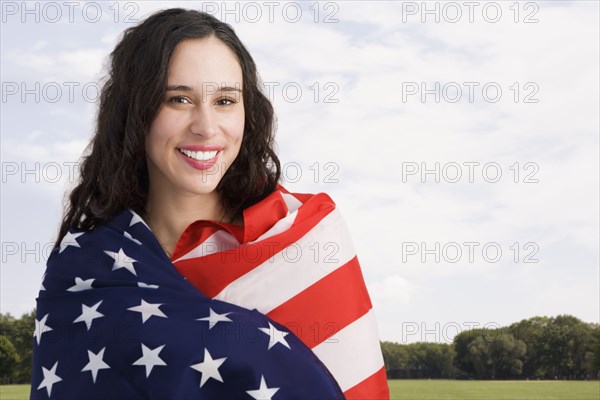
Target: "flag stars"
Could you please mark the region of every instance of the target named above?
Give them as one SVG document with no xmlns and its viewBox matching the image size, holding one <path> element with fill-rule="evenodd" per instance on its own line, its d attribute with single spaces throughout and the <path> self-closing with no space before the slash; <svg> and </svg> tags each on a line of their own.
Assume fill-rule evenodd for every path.
<svg viewBox="0 0 600 400">
<path fill-rule="evenodd" d="M 76 292 L 93 289 L 92 284 L 95 279 L 90 279 L 84 280 L 78 277 L 75 277 L 75 285 L 66 290 L 68 291 L 75 292 Z"/>
<path fill-rule="evenodd" d="M 134 242 L 139 245 L 143 245 L 141 244 L 143 243 L 133 237 L 131 234 L 126 231 L 124 231 L 124 236 Z"/>
<path fill-rule="evenodd" d="M 154 304 L 145 302 L 142 298 L 139 306 L 131 307 L 127 309 L 131 311 L 140 312 L 142 316 L 142 322 L 144 323 L 152 316 L 167 318 L 167 317 L 159 308 L 162 304 L 158 303 Z"/>
<path fill-rule="evenodd" d="M 80 371 L 82 372 L 86 371 L 90 371 L 92 375 L 93 381 L 95 383 L 97 376 L 99 370 L 104 369 L 110 369 L 110 366 L 103 361 L 104 352 L 107 347 L 104 347 L 96 354 L 89 350 L 88 351 L 88 355 L 89 363 Z"/>
<path fill-rule="evenodd" d="M 166 346 L 162 345 L 153 349 L 147 348 L 142 342 L 142 357 L 135 361 L 132 365 L 145 366 L 146 372 L 146 377 L 148 377 L 152 370 L 154 366 L 165 366 L 167 365 L 159 356 L 160 351 Z"/>
<path fill-rule="evenodd" d="M 35 327 L 33 335 L 36 340 L 38 345 L 40 344 L 41 338 L 44 332 L 52 331 L 52 328 L 46 324 L 47 319 L 49 315 L 50 314 L 46 314 L 42 319 L 38 321 L 36 318 L 35 323 Z"/>
<path fill-rule="evenodd" d="M 218 322 L 232 322 L 232 320 L 226 316 L 232 313 L 231 312 L 222 314 L 219 314 L 214 311 L 210 308 L 209 309 L 209 316 L 207 317 L 196 319 L 199 321 L 208 321 L 209 323 L 209 330 L 213 328 Z"/>
<path fill-rule="evenodd" d="M 270 336 L 268 350 L 269 350 L 278 343 L 279 343 L 286 347 L 289 349 L 291 348 L 285 339 L 285 336 L 289 333 L 283 331 L 277 330 L 269 321 L 269 328 L 257 328 L 261 331 L 266 334 Z"/>
<path fill-rule="evenodd" d="M 130 227 L 138 223 L 141 223 L 149 229 L 148 225 L 146 223 L 137 213 L 132 210 L 130 210 L 132 214 L 132 218 L 129 225 Z"/>
<path fill-rule="evenodd" d="M 227 358 L 213 359 L 211 355 L 208 351 L 208 349 L 205 349 L 204 354 L 204 361 L 200 363 L 190 366 L 201 373 L 201 377 L 200 386 L 201 387 L 211 378 L 223 383 L 223 380 L 218 370 L 218 369 L 224 362 Z"/>
<path fill-rule="evenodd" d="M 157 285 L 153 284 L 149 284 L 142 282 L 138 282 L 138 287 L 142 288 L 153 289 L 157 289 L 160 287 Z"/>
<path fill-rule="evenodd" d="M 86 322 L 87 330 L 89 331 L 91 327 L 93 320 L 97 318 L 103 317 L 105 316 L 101 313 L 97 311 L 99 306 L 103 300 L 102 300 L 90 307 L 82 303 L 82 314 L 73 321 L 73 323 L 82 322 Z"/>
<path fill-rule="evenodd" d="M 246 392 L 256 400 L 272 400 L 272 396 L 280 389 L 278 388 L 268 388 L 268 387 L 265 381 L 264 376 L 261 375 L 261 380 L 260 387 L 256 390 L 250 390 Z"/>
<path fill-rule="evenodd" d="M 112 271 L 119 269 L 124 268 L 134 275 L 137 276 L 133 263 L 138 261 L 130 257 L 126 254 L 121 247 L 118 252 L 114 252 L 105 250 L 104 252 L 115 260 L 113 266 Z"/>
<path fill-rule="evenodd" d="M 80 248 L 81 247 L 77 241 L 76 239 L 80 236 L 84 234 L 86 232 L 72 233 L 68 231 L 63 238 L 60 244 L 59 254 L 63 252 L 67 247 L 71 246 Z"/>
<path fill-rule="evenodd" d="M 44 378 L 38 387 L 37 390 L 41 389 L 46 388 L 48 396 L 50 397 L 52 388 L 55 383 L 62 381 L 62 379 L 56 374 L 56 370 L 58 365 L 58 361 L 57 360 L 51 369 L 47 369 L 42 366 L 42 370 Z"/>
</svg>

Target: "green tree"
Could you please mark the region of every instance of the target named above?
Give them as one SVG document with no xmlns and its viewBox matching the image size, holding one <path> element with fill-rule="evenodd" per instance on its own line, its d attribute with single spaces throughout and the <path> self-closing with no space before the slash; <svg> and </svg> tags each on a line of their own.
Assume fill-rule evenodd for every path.
<svg viewBox="0 0 600 400">
<path fill-rule="evenodd" d="M 523 361 L 526 354 L 527 348 L 526 344 L 520 340 L 516 340 L 511 333 L 506 333 L 502 330 L 492 330 L 478 336 L 467 345 L 468 353 L 464 361 L 471 363 L 477 379 L 506 379 L 519 377 L 522 372 Z"/>
<path fill-rule="evenodd" d="M 17 366 L 20 361 L 20 357 L 11 341 L 4 335 L 0 335 L 0 383 L 6 384 L 9 383 L 13 383 L 17 370 Z"/>
<path fill-rule="evenodd" d="M 524 341 L 514 339 L 513 334 L 502 334 L 490 343 L 491 363 L 491 379 L 506 379 L 519 377 L 522 373 L 523 361 L 527 351 L 527 347 Z"/>
<path fill-rule="evenodd" d="M 33 348 L 33 333 L 35 326 L 35 311 L 24 314 L 19 319 L 15 319 L 11 314 L 0 314 L 0 334 L 6 337 L 11 342 L 19 356 L 19 360 L 15 362 L 15 366 L 14 383 L 26 383 L 30 382 L 31 378 L 32 352 Z"/>
<path fill-rule="evenodd" d="M 381 348 L 387 375 L 391 379 L 396 378 L 400 378 L 401 362 L 402 364 L 401 356 L 401 352 L 397 343 L 387 342 L 381 342 Z"/>
<path fill-rule="evenodd" d="M 478 336 L 469 343 L 467 347 L 468 352 L 463 361 L 463 365 L 467 365 L 470 364 L 476 378 L 481 379 L 487 379 L 489 376 L 489 367 L 491 363 L 489 344 L 482 335 Z"/>
<path fill-rule="evenodd" d="M 429 378 L 453 378 L 455 374 L 454 359 L 455 353 L 452 345 L 435 343 L 426 343 L 424 342 L 405 345 L 389 342 L 382 342 L 381 345 L 388 378 L 392 379 Z"/>
<path fill-rule="evenodd" d="M 595 326 L 592 332 L 592 342 L 591 344 L 593 357 L 592 355 L 591 369 L 589 371 L 590 378 L 600 379 L 600 325 L 595 325 Z"/>
<path fill-rule="evenodd" d="M 472 342 L 478 337 L 484 335 L 484 330 L 480 329 L 475 329 L 471 330 L 466 330 L 456 335 L 453 340 L 454 351 L 455 351 L 454 365 L 457 370 L 458 376 L 460 378 L 472 378 L 478 376 L 478 371 L 473 361 L 469 347 Z"/>
<path fill-rule="evenodd" d="M 549 378 L 566 379 L 581 379 L 586 377 L 587 373 L 585 369 L 586 361 L 590 357 L 585 354 L 593 351 L 593 339 L 591 326 L 572 316 L 568 315 L 560 315 L 554 318 L 551 318 L 550 322 L 539 339 L 540 358 L 543 365 L 550 375 Z"/>
<path fill-rule="evenodd" d="M 542 362 L 541 357 L 540 339 L 544 331 L 551 321 L 548 317 L 537 316 L 532 318 L 520 321 L 509 326 L 509 330 L 517 340 L 521 340 L 525 343 L 527 350 L 523 363 L 521 376 L 534 379 L 547 377 L 547 373 L 546 368 Z"/>
<path fill-rule="evenodd" d="M 413 377 L 418 378 L 431 378 L 435 379 L 444 378 L 453 378 L 455 374 L 454 360 L 455 354 L 453 346 L 448 344 L 420 342 L 409 345 L 407 347 L 409 351 L 409 363 L 413 372 Z"/>
</svg>

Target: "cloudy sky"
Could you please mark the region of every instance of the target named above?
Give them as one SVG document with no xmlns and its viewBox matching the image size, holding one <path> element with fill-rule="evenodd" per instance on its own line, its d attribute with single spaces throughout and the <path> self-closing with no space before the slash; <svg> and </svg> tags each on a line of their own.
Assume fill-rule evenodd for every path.
<svg viewBox="0 0 600 400">
<path fill-rule="evenodd" d="M 122 31 L 156 10 L 179 6 L 204 10 L 232 25 L 255 59 L 278 116 L 277 142 L 287 188 L 293 192 L 329 192 L 347 220 L 378 318 L 381 339 L 399 342 L 449 341 L 458 331 L 478 326 L 496 327 L 538 315 L 572 314 L 588 322 L 599 322 L 599 10 L 597 1 L 475 2 L 326 1 L 318 2 L 74 2 L 28 3 L 4 1 L 2 5 L 1 58 L 1 154 L 2 158 L 0 311 L 18 315 L 33 309 L 47 257 L 61 217 L 63 195 L 76 179 L 76 163 L 93 132 L 98 82 L 103 77 L 103 65 Z"/>
</svg>

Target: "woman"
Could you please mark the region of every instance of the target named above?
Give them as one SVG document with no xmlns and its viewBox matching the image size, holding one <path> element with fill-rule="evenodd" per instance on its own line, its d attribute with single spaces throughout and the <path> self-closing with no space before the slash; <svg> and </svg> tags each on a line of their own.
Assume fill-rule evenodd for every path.
<svg viewBox="0 0 600 400">
<path fill-rule="evenodd" d="M 80 182 L 72 191 L 38 299 L 31 398 L 145 398 L 270 399 L 389 398 L 387 384 L 371 304 L 346 228 L 328 195 L 291 194 L 279 184 L 279 161 L 273 150 L 274 110 L 260 89 L 255 63 L 230 26 L 205 13 L 176 9 L 155 13 L 138 26 L 128 29 L 112 53 L 109 75 L 102 92 L 96 132 L 82 165 Z"/>
</svg>

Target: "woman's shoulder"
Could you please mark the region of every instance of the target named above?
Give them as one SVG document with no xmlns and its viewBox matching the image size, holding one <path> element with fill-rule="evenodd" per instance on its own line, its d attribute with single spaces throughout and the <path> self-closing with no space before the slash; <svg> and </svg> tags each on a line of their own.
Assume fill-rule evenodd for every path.
<svg viewBox="0 0 600 400">
<path fill-rule="evenodd" d="M 139 253 L 142 243 L 149 244 L 147 225 L 140 216 L 129 209 L 120 212 L 106 220 L 87 229 L 74 227 L 69 228 L 59 244 L 52 251 L 47 259 L 46 274 L 59 273 L 64 276 L 81 273 L 81 268 L 89 269 L 94 266 L 105 263 L 109 261 L 118 262 L 132 254 Z M 101 268 L 94 271 L 102 271 Z"/>
<path fill-rule="evenodd" d="M 315 192 L 311 193 L 291 191 L 280 185 L 277 190 L 286 206 L 288 215 L 294 214 L 294 223 L 306 222 L 317 226 L 335 226 L 338 232 L 347 230 L 346 222 L 344 217 L 336 203 L 328 192 Z"/>
</svg>

